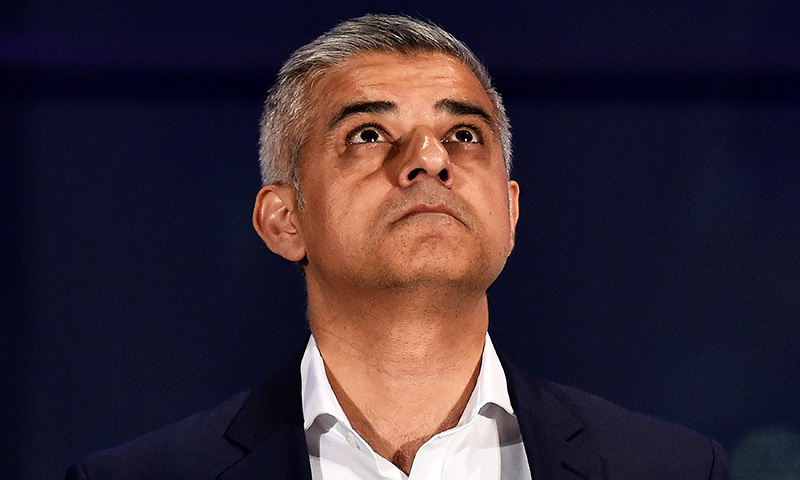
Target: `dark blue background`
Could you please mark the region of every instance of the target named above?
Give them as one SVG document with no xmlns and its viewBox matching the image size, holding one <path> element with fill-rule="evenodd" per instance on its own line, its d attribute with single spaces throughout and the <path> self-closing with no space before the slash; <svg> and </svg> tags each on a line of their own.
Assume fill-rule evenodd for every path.
<svg viewBox="0 0 800 480">
<path fill-rule="evenodd" d="M 530 2 L 493 5 L 483 2 L 347 2 L 343 6 L 295 1 L 286 6 L 261 2 L 25 2 L 0 6 L 2 250 L 1 388 L 2 478 L 57 478 L 71 461 L 202 409 L 250 386 L 299 347 L 306 334 L 303 284 L 294 266 L 270 253 L 249 226 L 252 203 L 259 186 L 256 142 L 260 104 L 279 67 L 291 51 L 343 19 L 369 12 L 406 13 L 430 18 L 467 42 L 488 65 L 508 107 L 515 136 L 515 177 L 522 185 L 522 210 L 516 251 L 489 294 L 494 342 L 519 363 L 545 377 L 592 391 L 626 406 L 689 425 L 719 439 L 732 455 L 738 479 L 768 464 L 754 455 L 763 440 L 770 461 L 800 462 L 800 378 L 800 15 L 792 2 Z"/>
</svg>

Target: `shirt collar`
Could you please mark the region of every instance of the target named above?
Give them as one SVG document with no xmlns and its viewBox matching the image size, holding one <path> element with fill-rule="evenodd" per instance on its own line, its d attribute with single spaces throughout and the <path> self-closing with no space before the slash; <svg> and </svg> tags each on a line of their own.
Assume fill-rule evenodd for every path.
<svg viewBox="0 0 800 480">
<path fill-rule="evenodd" d="M 301 362 L 302 402 L 304 422 L 304 429 L 308 429 L 317 417 L 326 413 L 349 427 L 351 426 L 339 403 L 331 387 L 326 374 L 323 360 L 313 335 L 311 335 Z M 459 422 L 459 426 L 467 423 L 480 413 L 486 404 L 496 404 L 508 413 L 513 415 L 513 410 L 508 393 L 505 374 L 493 345 L 487 332 L 481 362 L 481 367 L 476 384 Z"/>
<path fill-rule="evenodd" d="M 317 417 L 324 414 L 330 415 L 349 427 L 350 424 L 339 403 L 331 387 L 326 374 L 323 360 L 314 337 L 312 333 L 301 362 L 301 387 L 304 424 L 304 429 L 308 429 Z"/>
<path fill-rule="evenodd" d="M 466 424 L 479 414 L 483 413 L 484 407 L 489 404 L 494 404 L 500 407 L 512 416 L 514 411 L 510 401 L 505 374 L 492 342 L 487 331 L 481 362 L 480 372 L 474 389 L 459 421 L 459 426 Z"/>
</svg>

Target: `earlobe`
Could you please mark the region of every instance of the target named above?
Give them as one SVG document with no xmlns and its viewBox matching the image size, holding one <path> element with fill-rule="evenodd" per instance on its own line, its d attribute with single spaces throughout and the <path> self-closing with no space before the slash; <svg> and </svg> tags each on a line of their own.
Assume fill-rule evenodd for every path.
<svg viewBox="0 0 800 480">
<path fill-rule="evenodd" d="M 283 185 L 267 185 L 260 190 L 256 198 L 253 216 L 253 224 L 256 231 L 271 251 L 291 261 L 301 261 L 306 255 L 303 239 L 297 226 L 296 211 L 296 196 L 294 191 L 291 187 Z"/>
<path fill-rule="evenodd" d="M 514 248 L 516 227 L 519 217 L 519 199 L 520 191 L 519 184 L 513 180 L 509 180 L 508 183 L 509 207 L 510 235 L 510 251 Z"/>
</svg>

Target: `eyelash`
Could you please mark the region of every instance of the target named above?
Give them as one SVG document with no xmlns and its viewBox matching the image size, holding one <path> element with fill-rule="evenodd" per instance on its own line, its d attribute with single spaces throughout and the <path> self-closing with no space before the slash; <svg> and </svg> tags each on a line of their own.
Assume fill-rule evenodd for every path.
<svg viewBox="0 0 800 480">
<path fill-rule="evenodd" d="M 366 123 L 360 125 L 354 129 L 349 132 L 346 136 L 346 141 L 348 145 L 353 145 L 355 144 L 354 140 L 357 134 L 361 132 L 366 129 L 372 129 L 377 130 L 380 134 L 384 136 L 388 136 L 388 134 L 379 124 L 375 123 Z"/>
<path fill-rule="evenodd" d="M 472 134 L 473 134 L 476 140 L 477 141 L 473 143 L 483 144 L 484 142 L 484 136 L 482 130 L 477 126 L 473 124 L 459 124 L 452 128 L 445 134 L 444 139 L 459 130 L 464 129 L 468 130 Z M 473 142 L 451 142 L 454 143 L 471 143 Z M 452 143 L 446 140 L 441 140 L 445 143 Z"/>
<path fill-rule="evenodd" d="M 461 129 L 468 129 L 475 137 L 477 141 L 473 143 L 483 144 L 484 142 L 484 136 L 481 129 L 477 126 L 473 124 L 459 124 L 450 129 L 441 140 L 444 143 L 471 143 L 473 142 L 463 142 L 444 140 L 449 136 Z M 365 129 L 375 129 L 383 136 L 389 137 L 387 132 L 377 123 L 366 123 L 360 125 L 348 133 L 345 138 L 348 145 L 355 145 L 354 138 Z"/>
</svg>

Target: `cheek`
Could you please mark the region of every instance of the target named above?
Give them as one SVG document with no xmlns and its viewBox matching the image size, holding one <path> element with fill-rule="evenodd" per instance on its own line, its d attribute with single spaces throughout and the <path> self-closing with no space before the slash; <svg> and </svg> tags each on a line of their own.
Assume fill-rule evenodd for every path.
<svg viewBox="0 0 800 480">
<path fill-rule="evenodd" d="M 482 218 L 490 236 L 506 238 L 510 235 L 510 214 L 509 195 L 505 181 L 504 179 L 501 185 L 499 182 L 496 186 L 490 186 L 484 185 L 476 199 L 472 203 L 477 211 L 477 215 Z"/>
<path fill-rule="evenodd" d="M 356 237 L 365 235 L 369 232 L 375 211 L 369 207 L 378 203 L 375 199 L 371 198 L 370 192 L 347 183 L 337 183 L 326 190 L 326 194 L 317 199 L 319 203 L 318 213 L 315 219 L 317 223 L 310 228 L 318 228 L 324 226 L 324 232 L 320 231 L 319 234 L 330 238 L 322 238 L 322 241 L 334 241 L 339 243 L 354 241 Z"/>
<path fill-rule="evenodd" d="M 493 217 L 508 215 L 509 195 L 505 171 L 500 174 L 493 171 L 485 171 L 481 172 L 467 172 L 463 177 L 465 180 L 460 189 L 463 197 L 478 209 L 478 214 L 484 213 L 489 214 Z M 456 177 L 458 181 L 458 174 Z"/>
</svg>

